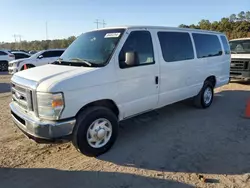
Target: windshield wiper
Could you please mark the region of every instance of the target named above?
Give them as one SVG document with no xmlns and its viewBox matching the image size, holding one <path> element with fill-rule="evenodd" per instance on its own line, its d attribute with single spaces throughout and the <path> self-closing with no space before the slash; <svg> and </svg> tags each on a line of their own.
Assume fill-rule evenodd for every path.
<svg viewBox="0 0 250 188">
<path fill-rule="evenodd" d="M 84 63 L 89 66 L 93 66 L 91 65 L 93 64 L 83 59 L 79 58 L 73 58 L 68 60 L 71 62 L 71 61 L 76 62 Z"/>
<path fill-rule="evenodd" d="M 237 54 L 237 52 L 235 51 L 231 51 L 231 55 L 233 52 L 233 54 Z"/>
</svg>

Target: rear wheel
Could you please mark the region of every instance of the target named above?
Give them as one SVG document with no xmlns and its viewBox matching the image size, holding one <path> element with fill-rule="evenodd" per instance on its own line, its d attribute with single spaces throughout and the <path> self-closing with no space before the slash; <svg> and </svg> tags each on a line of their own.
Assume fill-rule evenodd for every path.
<svg viewBox="0 0 250 188">
<path fill-rule="evenodd" d="M 75 128 L 73 132 L 73 137 L 72 141 L 74 146 L 76 147 L 78 151 L 85 155 L 90 156 L 98 156 L 104 153 L 110 149 L 114 143 L 117 137 L 118 133 L 118 122 L 117 118 L 113 112 L 107 108 L 103 107 L 90 107 L 82 112 L 77 116 Z"/>
<path fill-rule="evenodd" d="M 194 98 L 194 103 L 196 107 L 203 108 L 207 108 L 212 104 L 214 95 L 214 87 L 212 83 L 208 81 L 205 81 L 205 82 L 201 90 L 198 95 Z"/>
</svg>

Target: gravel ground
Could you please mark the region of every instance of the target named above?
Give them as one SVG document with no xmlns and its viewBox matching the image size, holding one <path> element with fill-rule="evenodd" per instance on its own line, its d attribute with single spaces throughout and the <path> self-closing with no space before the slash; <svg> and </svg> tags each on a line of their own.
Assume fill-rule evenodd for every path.
<svg viewBox="0 0 250 188">
<path fill-rule="evenodd" d="M 249 120 L 243 117 L 247 101 L 250 96 L 250 85 L 242 83 L 232 83 L 216 90 L 216 94 L 213 105 L 209 109 L 203 110 L 193 108 L 188 101 L 171 105 L 157 111 L 148 113 L 121 123 L 119 138 L 113 148 L 107 153 L 97 158 L 89 158 L 78 153 L 70 143 L 60 144 L 38 144 L 28 139 L 16 128 L 11 119 L 8 105 L 11 100 L 9 84 L 10 76 L 1 74 L 0 80 L 0 187 L 36 188 L 49 187 L 57 188 L 68 187 L 108 187 L 112 188 L 163 187 L 230 187 L 250 188 L 250 129 Z M 203 183 L 197 176 L 203 175 L 207 180 Z"/>
</svg>

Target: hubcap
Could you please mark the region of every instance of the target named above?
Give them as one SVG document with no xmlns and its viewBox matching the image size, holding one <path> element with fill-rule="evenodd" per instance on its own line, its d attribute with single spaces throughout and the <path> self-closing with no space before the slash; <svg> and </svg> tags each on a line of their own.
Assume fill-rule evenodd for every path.
<svg viewBox="0 0 250 188">
<path fill-rule="evenodd" d="M 213 96 L 212 91 L 213 90 L 209 87 L 207 87 L 204 92 L 204 102 L 205 104 L 209 104 L 210 103 L 212 99 L 212 94 Z"/>
<path fill-rule="evenodd" d="M 87 133 L 87 140 L 89 145 L 94 148 L 100 148 L 107 144 L 111 137 L 112 133 L 112 125 L 109 120 L 108 120 L 104 118 L 102 118 L 95 120 L 89 127 Z"/>
</svg>

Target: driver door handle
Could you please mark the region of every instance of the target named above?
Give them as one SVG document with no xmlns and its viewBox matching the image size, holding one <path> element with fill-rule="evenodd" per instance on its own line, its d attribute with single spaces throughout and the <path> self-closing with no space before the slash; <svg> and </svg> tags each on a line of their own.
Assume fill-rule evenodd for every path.
<svg viewBox="0 0 250 188">
<path fill-rule="evenodd" d="M 158 76 L 155 76 L 155 84 L 158 85 L 159 81 L 159 80 Z"/>
</svg>

